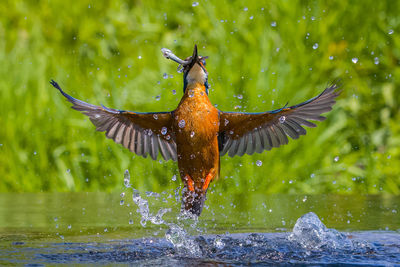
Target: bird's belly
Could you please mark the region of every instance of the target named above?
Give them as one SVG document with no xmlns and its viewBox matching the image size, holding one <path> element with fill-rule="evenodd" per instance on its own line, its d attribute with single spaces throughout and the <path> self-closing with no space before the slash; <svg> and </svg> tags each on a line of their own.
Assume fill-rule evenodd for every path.
<svg viewBox="0 0 400 267">
<path fill-rule="evenodd" d="M 219 167 L 219 155 L 217 135 L 219 127 L 218 122 L 219 122 L 217 110 L 212 106 L 197 107 L 194 109 L 185 109 L 184 112 L 175 112 L 175 136 L 177 145 L 178 159 L 178 164 L 181 176 L 189 175 L 195 182 L 203 180 L 208 173 L 213 169 L 216 171 Z"/>
</svg>

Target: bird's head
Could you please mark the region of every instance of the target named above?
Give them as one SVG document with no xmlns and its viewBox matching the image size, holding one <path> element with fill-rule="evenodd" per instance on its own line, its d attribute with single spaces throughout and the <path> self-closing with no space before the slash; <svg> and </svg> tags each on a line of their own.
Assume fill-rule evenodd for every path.
<svg viewBox="0 0 400 267">
<path fill-rule="evenodd" d="M 209 57 L 202 57 L 198 55 L 197 46 L 195 44 L 192 56 L 188 57 L 184 60 L 181 59 L 172 53 L 171 50 L 164 48 L 162 49 L 163 55 L 167 58 L 172 60 L 180 64 L 177 70 L 183 70 L 184 86 L 184 93 L 188 85 L 192 84 L 199 83 L 204 85 L 206 89 L 206 93 L 208 94 L 208 73 L 205 67 L 206 63 L 205 60 Z"/>
</svg>

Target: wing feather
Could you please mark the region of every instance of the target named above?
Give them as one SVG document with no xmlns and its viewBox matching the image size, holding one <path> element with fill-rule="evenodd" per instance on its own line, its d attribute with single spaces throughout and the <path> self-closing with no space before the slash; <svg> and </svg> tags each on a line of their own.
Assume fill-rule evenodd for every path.
<svg viewBox="0 0 400 267">
<path fill-rule="evenodd" d="M 140 156 L 147 157 L 148 154 L 155 161 L 159 152 L 165 160 L 172 159 L 176 161 L 177 157 L 175 137 L 170 134 L 168 139 L 162 133 L 165 128 L 168 132 L 172 133 L 172 112 L 144 113 L 132 112 L 108 108 L 102 105 L 98 106 L 90 104 L 74 98 L 63 91 L 55 81 L 49 82 L 72 104 L 72 108 L 79 111 L 88 116 L 92 123 L 96 126 L 96 131 L 105 132 L 107 138 L 113 139 L 116 143 L 121 144 L 132 152 Z"/>
<path fill-rule="evenodd" d="M 288 136 L 293 139 L 297 139 L 302 135 L 304 135 L 308 132 L 301 126 L 312 127 L 317 127 L 314 123 L 308 120 L 321 121 L 327 119 L 320 114 L 332 111 L 332 106 L 336 103 L 335 99 L 339 96 L 340 92 L 338 90 L 340 83 L 333 83 L 330 87 L 326 88 L 322 93 L 317 96 L 297 105 L 289 107 L 285 107 L 275 110 L 259 113 L 220 112 L 220 128 L 219 133 L 223 138 L 223 143 L 220 150 L 222 156 L 227 153 L 231 157 L 237 155 L 241 156 L 245 153 L 252 155 L 255 152 L 260 153 L 264 150 L 269 150 L 273 147 L 278 147 L 288 143 Z"/>
</svg>

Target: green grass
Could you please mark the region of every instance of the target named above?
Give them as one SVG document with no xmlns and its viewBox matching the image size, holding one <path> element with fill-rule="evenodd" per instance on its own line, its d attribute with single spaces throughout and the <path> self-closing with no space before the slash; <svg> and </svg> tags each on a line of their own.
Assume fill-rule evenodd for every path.
<svg viewBox="0 0 400 267">
<path fill-rule="evenodd" d="M 99 133 L 85 116 L 75 111 L 48 82 L 54 78 L 70 95 L 94 104 L 136 111 L 161 111 L 174 110 L 182 94 L 182 77 L 176 70 L 176 64 L 163 58 L 160 49 L 165 46 L 181 57 L 189 56 L 196 42 L 200 54 L 209 56 L 207 63 L 211 87 L 210 98 L 221 110 L 262 111 L 278 108 L 286 103 L 295 104 L 318 94 L 335 78 L 343 78 L 344 90 L 328 119 L 309 131 L 307 135 L 280 148 L 256 155 L 221 159 L 221 180 L 213 185 L 218 191 L 232 193 L 245 190 L 272 193 L 400 193 L 400 113 L 399 109 L 400 63 L 400 4 L 395 1 L 273 1 L 263 2 L 199 1 L 199 5 L 193 7 L 191 2 L 149 1 L 81 1 L 71 4 L 67 1 L 1 1 L 0 7 L 0 191 L 113 191 L 121 189 L 124 169 L 130 169 L 135 187 L 145 190 L 163 190 L 177 187 L 180 181 L 171 181 L 172 176 L 178 172 L 174 162 L 153 161 L 136 156 Z M 170 74 L 173 78 L 163 79 L 163 73 Z M 258 159 L 264 163 L 259 167 L 255 164 Z"/>
</svg>

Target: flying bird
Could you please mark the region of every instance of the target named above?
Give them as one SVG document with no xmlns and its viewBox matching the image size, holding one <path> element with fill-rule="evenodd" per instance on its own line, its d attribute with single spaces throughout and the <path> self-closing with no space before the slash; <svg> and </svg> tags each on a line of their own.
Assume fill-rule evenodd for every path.
<svg viewBox="0 0 400 267">
<path fill-rule="evenodd" d="M 306 130 L 301 126 L 316 127 L 310 120 L 321 121 L 325 119 L 321 114 L 330 111 L 335 103 L 335 98 L 341 93 L 337 90 L 340 86 L 336 81 L 316 97 L 294 106 L 286 106 L 275 110 L 257 113 L 235 112 L 224 112 L 216 108 L 209 100 L 208 72 L 205 67 L 207 57 L 199 57 L 196 44 L 192 56 L 182 60 L 167 49 L 162 49 L 163 55 L 167 58 L 179 63 L 179 67 L 183 70 L 183 96 L 176 109 L 168 112 L 149 112 L 143 113 L 114 109 L 90 104 L 74 98 L 64 92 L 54 80 L 50 82 L 72 104 L 72 108 L 79 111 L 88 116 L 98 131 L 105 132 L 106 137 L 112 139 L 134 153 L 145 158 L 149 156 L 155 161 L 160 153 L 163 159 L 177 161 L 181 179 L 184 185 L 182 192 L 182 209 L 199 216 L 201 213 L 210 183 L 218 179 L 220 171 L 220 157 L 227 154 L 231 157 L 262 152 L 288 143 L 288 138 L 298 139 L 300 135 L 306 135 Z"/>
</svg>

